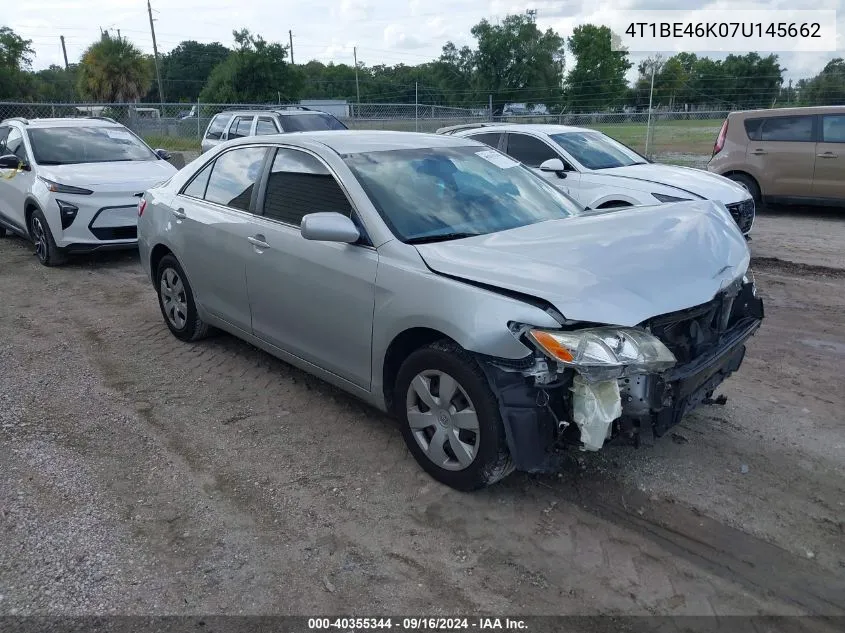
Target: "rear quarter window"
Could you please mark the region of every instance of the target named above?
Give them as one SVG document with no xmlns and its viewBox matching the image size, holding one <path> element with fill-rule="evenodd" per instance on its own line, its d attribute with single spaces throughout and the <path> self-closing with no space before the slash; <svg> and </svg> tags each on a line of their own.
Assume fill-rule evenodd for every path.
<svg viewBox="0 0 845 633">
<path fill-rule="evenodd" d="M 744 122 L 745 131 L 749 140 L 759 141 L 761 137 L 761 128 L 763 119 L 746 119 Z"/>
</svg>

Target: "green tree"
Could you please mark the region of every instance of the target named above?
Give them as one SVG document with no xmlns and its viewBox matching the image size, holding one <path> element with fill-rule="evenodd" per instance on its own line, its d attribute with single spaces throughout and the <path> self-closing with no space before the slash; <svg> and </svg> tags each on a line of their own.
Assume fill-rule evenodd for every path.
<svg viewBox="0 0 845 633">
<path fill-rule="evenodd" d="M 585 24 L 575 28 L 568 40 L 569 49 L 576 59 L 575 66 L 567 78 L 567 94 L 569 105 L 574 110 L 593 110 L 621 105 L 627 94 L 628 85 L 624 74 L 632 67 L 626 51 L 614 51 L 612 47 L 612 33 L 608 27 Z"/>
<path fill-rule="evenodd" d="M 227 58 L 213 69 L 206 85 L 201 92 L 200 100 L 207 103 L 248 103 L 286 101 L 295 100 L 299 97 L 303 82 L 302 73 L 293 70 L 287 62 L 288 48 L 278 43 L 268 43 L 260 36 L 251 34 L 247 29 L 232 32 L 237 46 Z"/>
<path fill-rule="evenodd" d="M 82 97 L 98 102 L 121 103 L 135 102 L 146 94 L 151 84 L 154 72 L 149 60 L 136 46 L 123 37 L 113 37 L 106 31 L 99 41 L 91 45 L 83 54 L 78 73 L 78 89 Z"/>
<path fill-rule="evenodd" d="M 8 27 L 4 26 L 0 28 L 0 98 L 7 100 L 21 100 L 26 99 L 31 95 L 32 85 L 32 78 L 28 72 L 34 53 L 31 40 L 25 40 Z"/>
<path fill-rule="evenodd" d="M 531 18 L 525 15 L 509 15 L 499 25 L 483 20 L 472 28 L 471 32 L 477 41 L 477 48 L 472 57 L 474 81 L 468 85 L 475 90 L 471 93 L 476 103 L 484 102 L 488 93 L 492 93 L 498 102 L 545 102 L 557 99 L 561 94 L 565 56 L 565 40 L 551 29 L 541 32 Z M 465 73 L 470 57 L 457 52 Z M 453 51 L 444 49 L 444 53 L 451 55 Z"/>
<path fill-rule="evenodd" d="M 56 65 L 52 65 L 33 74 L 34 84 L 34 100 L 48 102 L 74 102 L 80 100 L 76 89 L 77 79 L 77 65 L 72 65 L 67 69 Z"/>
<path fill-rule="evenodd" d="M 820 73 L 811 79 L 803 80 L 798 83 L 799 98 L 802 103 L 808 105 L 832 105 L 845 103 L 845 60 L 841 58 L 835 58 L 828 62 Z"/>
<path fill-rule="evenodd" d="M 220 43 L 205 44 L 194 41 L 184 41 L 161 58 L 161 72 L 166 98 L 170 101 L 188 101 L 195 102 L 215 67 L 227 59 L 231 51 Z M 156 88 L 154 100 L 158 100 L 158 93 Z"/>
</svg>

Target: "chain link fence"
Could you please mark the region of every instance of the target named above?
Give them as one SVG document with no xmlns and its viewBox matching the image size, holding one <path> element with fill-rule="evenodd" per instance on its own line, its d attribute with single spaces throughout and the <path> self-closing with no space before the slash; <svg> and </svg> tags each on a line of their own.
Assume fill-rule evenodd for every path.
<svg viewBox="0 0 845 633">
<path fill-rule="evenodd" d="M 514 123 L 557 124 L 586 127 L 597 129 L 655 160 L 699 167 L 704 166 L 709 158 L 713 144 L 728 111 L 653 111 L 650 116 L 646 111 L 543 114 L 493 117 L 486 105 L 464 108 L 425 104 L 387 104 L 373 103 L 357 104 L 340 102 L 321 107 L 315 106 L 336 116 L 352 129 L 370 129 L 404 131 L 435 132 L 438 128 L 461 124 L 492 121 Z M 175 150 L 196 150 L 211 118 L 220 111 L 236 109 L 271 109 L 279 104 L 235 104 L 173 103 L 125 104 L 0 102 L 0 120 L 16 117 L 24 118 L 75 117 L 103 116 L 124 124 L 155 147 L 165 147 Z"/>
</svg>

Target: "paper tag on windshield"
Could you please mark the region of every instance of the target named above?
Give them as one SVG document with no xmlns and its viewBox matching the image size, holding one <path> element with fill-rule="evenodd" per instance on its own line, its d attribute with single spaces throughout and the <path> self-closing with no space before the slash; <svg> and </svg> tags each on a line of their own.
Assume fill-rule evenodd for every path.
<svg viewBox="0 0 845 633">
<path fill-rule="evenodd" d="M 105 131 L 109 137 L 113 139 L 124 140 L 132 140 L 133 138 L 132 134 L 127 131 L 119 129 L 109 129 Z"/>
<path fill-rule="evenodd" d="M 494 150 L 483 150 L 485 151 L 476 152 L 476 155 L 501 168 L 506 169 L 519 165 L 520 163 Z"/>
</svg>

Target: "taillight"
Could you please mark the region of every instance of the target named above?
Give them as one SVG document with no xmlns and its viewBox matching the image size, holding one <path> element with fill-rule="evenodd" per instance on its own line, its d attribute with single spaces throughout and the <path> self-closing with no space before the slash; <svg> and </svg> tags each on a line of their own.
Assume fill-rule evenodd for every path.
<svg viewBox="0 0 845 633">
<path fill-rule="evenodd" d="M 712 155 L 714 156 L 724 148 L 725 141 L 728 128 L 728 118 L 723 123 L 714 146 Z"/>
<path fill-rule="evenodd" d="M 145 210 L 147 203 L 146 199 L 142 198 L 140 199 L 138 206 L 138 217 L 142 216 Z"/>
</svg>

